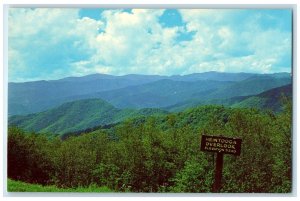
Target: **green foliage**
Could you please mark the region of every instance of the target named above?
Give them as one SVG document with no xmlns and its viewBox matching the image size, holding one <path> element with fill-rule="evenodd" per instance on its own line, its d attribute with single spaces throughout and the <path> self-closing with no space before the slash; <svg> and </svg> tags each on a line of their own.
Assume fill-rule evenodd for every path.
<svg viewBox="0 0 300 201">
<path fill-rule="evenodd" d="M 53 179 L 56 185 L 63 187 L 69 187 L 86 186 L 93 182 L 93 176 L 91 170 L 96 164 L 96 151 L 88 147 L 93 143 L 93 138 L 90 136 L 83 136 L 79 138 L 74 137 L 70 138 L 62 143 L 54 150 L 53 157 L 53 162 L 55 169 L 55 173 Z"/>
<path fill-rule="evenodd" d="M 284 112 L 280 113 L 278 116 L 274 117 L 273 126 L 274 124 L 273 131 L 274 133 L 278 133 L 272 139 L 273 148 L 276 155 L 274 155 L 274 160 L 272 168 L 272 171 L 277 172 L 272 179 L 273 192 L 288 192 L 291 190 L 292 180 L 292 149 L 292 127 L 290 122 L 292 122 L 292 101 L 286 97 L 282 97 L 282 101 L 284 105 Z"/>
<path fill-rule="evenodd" d="M 273 156 L 272 144 L 270 140 L 272 136 L 270 129 L 272 121 L 268 115 L 259 113 L 259 111 L 250 109 L 244 110 L 239 109 L 234 111 L 230 118 L 228 123 L 226 126 L 227 132 L 232 136 L 239 136 L 243 139 L 241 156 L 236 158 L 228 156 L 225 161 L 229 165 L 224 168 L 224 179 L 225 181 L 223 189 L 227 192 L 270 192 L 269 185 L 271 183 L 272 173 L 270 170 L 272 166 Z M 234 172 L 234 174 L 230 173 Z"/>
<path fill-rule="evenodd" d="M 104 187 L 99 187 L 93 184 L 87 187 L 69 188 L 59 188 L 53 185 L 51 186 L 44 186 L 37 184 L 31 184 L 19 181 L 15 181 L 10 179 L 9 178 L 7 182 L 8 192 L 91 192 L 98 193 L 96 192 L 103 193 L 113 192 L 112 190 L 107 187 L 103 186 Z"/>
<path fill-rule="evenodd" d="M 174 183 L 174 185 L 170 187 L 170 191 L 173 192 L 210 192 L 211 190 L 212 183 L 213 179 L 213 171 L 209 165 L 208 166 L 208 162 L 202 155 L 202 158 L 197 160 L 198 159 L 193 159 L 186 161 L 184 166 L 182 170 L 178 171 L 172 180 Z"/>
<path fill-rule="evenodd" d="M 221 192 L 269 192 L 286 193 L 291 191 L 292 180 L 291 163 L 291 119 L 292 111 L 291 103 L 288 98 L 283 99 L 285 109 L 280 113 L 264 112 L 254 109 L 228 108 L 221 106 L 204 106 L 187 110 L 183 112 L 161 115 L 128 119 L 110 128 L 105 129 L 101 128 L 92 132 L 62 140 L 58 138 L 46 138 L 42 135 L 26 133 L 16 128 L 9 128 L 9 159 L 9 178 L 35 183 L 46 183 L 61 187 L 74 189 L 80 187 L 88 188 L 92 184 L 98 186 L 106 186 L 110 189 L 119 192 L 211 192 L 214 175 L 214 159 L 212 153 L 201 152 L 199 147 L 202 134 L 219 135 L 242 138 L 242 151 L 240 156 L 224 155 L 223 179 Z M 43 181 L 39 181 L 39 176 L 35 174 L 36 169 L 43 172 Z M 22 157 L 18 154 L 22 152 Z"/>
<path fill-rule="evenodd" d="M 8 176 L 14 179 L 21 180 L 29 182 L 35 182 L 39 183 L 44 184 L 48 183 L 50 179 L 50 172 L 52 172 L 53 168 L 51 161 L 51 156 L 49 148 L 50 143 L 47 139 L 45 135 L 37 135 L 33 133 L 27 135 L 21 130 L 15 127 L 8 128 Z"/>
</svg>

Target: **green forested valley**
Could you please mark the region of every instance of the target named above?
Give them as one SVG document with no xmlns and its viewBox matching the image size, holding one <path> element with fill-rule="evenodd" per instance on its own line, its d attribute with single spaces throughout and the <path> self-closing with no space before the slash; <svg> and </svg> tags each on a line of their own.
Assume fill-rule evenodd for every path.
<svg viewBox="0 0 300 201">
<path fill-rule="evenodd" d="M 14 126 L 8 127 L 8 176 L 9 180 L 8 191 L 19 191 L 14 188 L 10 188 L 11 180 L 17 180 L 28 183 L 55 187 L 60 189 L 97 188 L 104 187 L 116 192 L 211 192 L 214 175 L 215 159 L 213 153 L 200 151 L 200 139 L 203 134 L 242 138 L 242 150 L 240 156 L 224 155 L 224 162 L 221 192 L 245 193 L 249 192 L 264 193 L 291 193 L 292 181 L 292 137 L 291 133 L 292 103 L 288 98 L 282 98 L 282 111 L 274 113 L 271 109 L 266 111 L 248 108 L 236 108 L 212 105 L 201 106 L 174 113 L 159 113 L 148 116 L 135 116 L 123 120 L 106 128 L 102 127 L 84 132 L 76 136 L 69 135 L 65 138 L 47 133 L 41 134 L 24 130 Z"/>
</svg>

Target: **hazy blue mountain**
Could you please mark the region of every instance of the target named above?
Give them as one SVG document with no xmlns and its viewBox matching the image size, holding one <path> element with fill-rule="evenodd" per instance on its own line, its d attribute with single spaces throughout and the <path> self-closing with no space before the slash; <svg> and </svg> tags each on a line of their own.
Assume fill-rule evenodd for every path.
<svg viewBox="0 0 300 201">
<path fill-rule="evenodd" d="M 65 102 L 75 100 L 73 97 L 81 95 L 116 89 L 134 85 L 138 85 L 155 81 L 161 79 L 160 76 L 139 76 L 141 75 L 133 76 L 128 75 L 126 76 L 117 76 L 98 74 L 95 74 L 82 77 L 70 77 L 58 80 L 48 81 L 40 81 L 20 83 L 8 83 L 8 104 L 9 115 L 34 113 L 45 110 L 59 105 Z"/>
<path fill-rule="evenodd" d="M 257 94 L 267 90 L 285 85 L 290 84 L 291 82 L 291 78 L 289 77 L 280 77 L 265 75 L 264 76 L 260 75 L 258 76 L 253 76 L 247 79 L 233 84 L 229 86 L 225 86 L 215 91 L 208 96 L 207 99 L 225 99 L 237 96 L 244 96 Z"/>
<path fill-rule="evenodd" d="M 209 71 L 211 72 L 197 73 L 181 76 L 176 75 L 172 76 L 171 75 L 171 79 L 179 81 L 193 81 L 206 80 L 225 81 L 241 81 L 251 77 L 258 74 L 248 73 L 229 73 L 223 72 Z"/>
<path fill-rule="evenodd" d="M 239 102 L 232 104 L 232 107 L 251 107 L 261 109 L 269 109 L 277 112 L 282 110 L 281 104 L 282 106 L 282 96 L 284 96 L 288 98 L 292 98 L 292 85 L 290 84 L 288 85 L 287 85 L 272 89 L 259 94 L 254 96 L 247 97 L 243 100 Z"/>
<path fill-rule="evenodd" d="M 236 82 L 245 80 L 251 77 L 259 76 L 263 77 L 268 76 L 275 78 L 290 78 L 290 74 L 288 73 L 282 73 L 264 74 L 246 73 L 240 72 L 242 73 L 232 73 L 222 72 L 210 71 L 208 72 L 200 73 L 196 73 L 182 76 L 178 75 L 171 76 L 170 78 L 177 81 L 193 81 L 206 80 L 225 81 L 234 81 Z"/>
<path fill-rule="evenodd" d="M 238 82 L 228 81 L 218 81 L 206 80 L 190 82 L 182 81 L 177 81 L 165 79 L 141 85 L 125 87 L 120 89 L 96 93 L 78 97 L 78 99 L 91 98 L 101 98 L 120 108 L 142 108 L 146 107 L 155 108 L 163 108 L 194 99 L 195 104 L 190 105 L 192 106 L 199 105 L 199 102 L 206 104 L 213 103 L 222 99 L 228 99 L 239 96 L 245 96 L 257 94 L 270 89 L 273 88 L 291 83 L 290 77 L 277 78 L 267 75 L 262 76 L 254 76 Z M 231 103 L 232 104 L 237 102 L 234 98 Z"/>
<path fill-rule="evenodd" d="M 140 75 L 134 74 L 119 76 L 100 74 L 96 74 L 80 77 L 69 77 L 58 80 L 46 81 L 40 81 L 20 83 L 9 83 L 8 88 L 8 115 L 22 115 L 44 111 L 67 102 L 83 99 L 92 98 L 102 98 L 117 107 L 124 108 L 165 107 L 179 103 L 192 98 L 199 100 L 227 98 L 238 96 L 253 95 L 272 88 L 290 83 L 290 74 L 286 73 L 268 74 L 231 73 L 209 72 L 179 76 Z"/>
<path fill-rule="evenodd" d="M 292 96 L 292 84 L 288 84 L 283 86 L 274 88 L 255 95 L 245 96 L 238 96 L 230 98 L 224 99 L 212 99 L 206 100 L 192 99 L 166 107 L 161 109 L 167 110 L 171 112 L 175 112 L 182 111 L 188 108 L 196 107 L 200 105 L 209 105 L 213 104 L 220 105 L 235 107 L 244 107 L 251 108 L 249 107 L 260 109 L 269 109 L 273 111 L 277 112 L 281 110 L 281 101 L 282 95 L 291 98 Z"/>
<path fill-rule="evenodd" d="M 166 114 L 167 112 L 160 109 L 143 109 L 139 110 L 127 109 L 122 110 L 116 108 L 107 102 L 100 99 L 88 99 L 86 100 L 82 100 L 65 103 L 59 107 L 55 108 L 42 112 L 28 115 L 24 116 L 13 116 L 9 118 L 9 124 L 18 126 L 25 129 L 25 130 L 38 132 L 43 133 L 51 132 L 52 133 L 60 134 L 82 130 L 93 127 L 101 125 L 105 125 L 114 123 L 119 122 L 128 118 L 140 116 L 147 116 L 155 114 Z"/>
<path fill-rule="evenodd" d="M 89 98 L 101 98 L 109 102 L 115 106 L 119 108 L 157 108 L 166 106 L 174 104 L 189 99 L 193 97 L 195 93 L 201 92 L 206 94 L 210 91 L 212 91 L 224 86 L 233 84 L 230 82 L 210 81 L 212 80 L 190 82 L 178 81 L 164 79 L 158 81 L 136 86 L 132 86 L 114 90 L 92 94 L 80 97 L 80 99 Z"/>
</svg>

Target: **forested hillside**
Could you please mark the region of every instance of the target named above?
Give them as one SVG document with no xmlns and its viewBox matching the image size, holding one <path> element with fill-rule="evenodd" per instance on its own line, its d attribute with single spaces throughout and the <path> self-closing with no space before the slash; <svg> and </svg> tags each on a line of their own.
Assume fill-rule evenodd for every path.
<svg viewBox="0 0 300 201">
<path fill-rule="evenodd" d="M 86 99 L 66 103 L 56 108 L 42 112 L 28 115 L 24 116 L 13 116 L 9 118 L 9 124 L 18 126 L 28 131 L 33 131 L 43 133 L 50 133 L 61 134 L 83 130 L 97 126 L 113 124 L 122 121 L 126 119 L 131 118 L 142 116 L 148 116 L 160 114 L 165 114 L 169 112 L 160 109 L 150 108 L 146 108 L 137 110 L 133 109 L 120 109 L 116 108 L 107 102 L 100 99 Z"/>
<path fill-rule="evenodd" d="M 200 151 L 200 138 L 204 134 L 242 138 L 242 151 L 240 156 L 225 155 L 221 192 L 269 192 L 286 193 L 291 191 L 292 180 L 291 161 L 291 145 L 292 141 L 291 128 L 292 107 L 290 101 L 284 99 L 284 109 L 281 113 L 264 112 L 254 109 L 228 108 L 221 106 L 203 106 L 189 109 L 183 112 L 131 119 L 125 121 L 107 129 L 100 129 L 74 137 L 70 137 L 63 140 L 57 137 L 26 132 L 16 127 L 10 127 L 8 131 L 8 177 L 15 180 L 46 185 L 55 185 L 61 188 L 97 186 L 106 186 L 114 191 L 125 192 L 211 192 L 215 166 L 213 154 Z"/>
</svg>

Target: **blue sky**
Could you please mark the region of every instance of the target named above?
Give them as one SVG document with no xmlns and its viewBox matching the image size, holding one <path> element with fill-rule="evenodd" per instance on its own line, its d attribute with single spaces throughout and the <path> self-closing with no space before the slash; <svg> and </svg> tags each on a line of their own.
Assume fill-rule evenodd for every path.
<svg viewBox="0 0 300 201">
<path fill-rule="evenodd" d="M 193 9 L 182 10 L 172 9 L 78 9 L 38 8 L 32 9 L 10 8 L 9 12 L 8 33 L 8 67 L 9 81 L 23 82 L 24 81 L 57 79 L 70 76 L 81 76 L 96 73 L 101 73 L 117 75 L 132 74 L 158 74 L 162 75 L 187 74 L 210 71 L 233 72 L 271 73 L 280 72 L 291 72 L 292 42 L 292 10 L 266 9 Z"/>
</svg>

